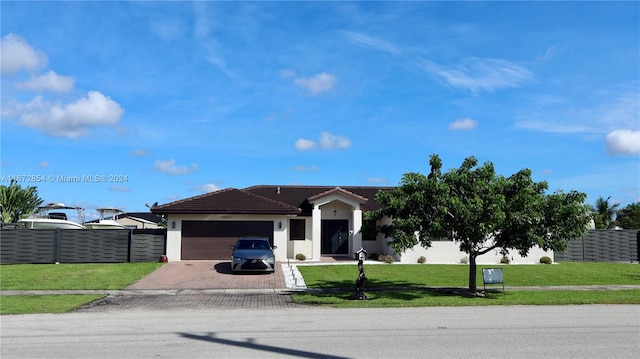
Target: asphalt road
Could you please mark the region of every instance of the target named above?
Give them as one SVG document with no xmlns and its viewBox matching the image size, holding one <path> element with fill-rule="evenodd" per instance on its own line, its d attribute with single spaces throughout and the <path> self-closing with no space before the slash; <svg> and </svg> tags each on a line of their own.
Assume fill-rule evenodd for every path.
<svg viewBox="0 0 640 359">
<path fill-rule="evenodd" d="M 133 310 L 57 314 L 2 316 L 1 321 L 1 358 L 15 358 L 280 358 L 287 357 L 310 358 L 605 358 L 637 358 L 640 351 L 640 305 L 585 305 L 581 306 L 522 306 L 353 309 L 309 308 L 268 309 L 234 309 Z"/>
</svg>

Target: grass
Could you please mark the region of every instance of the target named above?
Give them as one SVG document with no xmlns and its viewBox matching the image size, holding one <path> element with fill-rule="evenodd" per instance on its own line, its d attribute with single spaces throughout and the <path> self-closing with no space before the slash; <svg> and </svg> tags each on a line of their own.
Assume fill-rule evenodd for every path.
<svg viewBox="0 0 640 359">
<path fill-rule="evenodd" d="M 590 291 L 569 291 L 561 290 L 545 291 L 507 290 L 505 294 L 494 285 L 486 298 L 469 297 L 464 295 L 464 291 L 436 290 L 432 287 L 445 287 L 466 288 L 468 284 L 468 265 L 407 265 L 365 264 L 365 270 L 368 280 L 365 286 L 367 301 L 350 300 L 358 271 L 355 265 L 298 266 L 309 288 L 339 288 L 331 292 L 294 294 L 293 298 L 296 303 L 342 307 L 408 307 L 490 305 L 550 305 L 573 304 L 640 304 L 640 290 Z M 122 263 L 118 264 L 50 264 L 0 265 L 0 290 L 116 290 L 121 289 L 159 268 L 162 263 Z M 640 285 L 640 266 L 636 264 L 604 263 L 566 263 L 552 265 L 502 265 L 506 286 L 617 285 Z M 67 312 L 98 299 L 101 295 L 22 295 L 0 297 L 0 314 L 53 313 Z M 486 266 L 478 266 L 478 287 L 482 287 L 481 268 Z M 392 287 L 417 287 L 420 289 L 387 290 Z"/>
<path fill-rule="evenodd" d="M 0 297 L 0 315 L 15 314 L 50 313 L 63 313 L 68 312 L 88 303 L 104 297 L 103 295 L 29 295 L 21 296 L 4 296 Z"/>
<path fill-rule="evenodd" d="M 358 271 L 355 265 L 298 266 L 307 286 L 316 289 L 338 288 L 338 291 L 322 292 L 311 292 L 292 295 L 295 303 L 349 308 L 370 307 L 412 307 L 435 306 L 501 305 L 551 305 L 574 304 L 640 304 L 640 290 L 620 290 L 610 291 L 550 290 L 546 291 L 508 290 L 503 293 L 501 288 L 492 285 L 486 298 L 469 297 L 464 289 L 468 287 L 468 275 L 469 267 L 465 265 L 391 265 L 379 264 L 369 265 L 365 265 L 365 273 L 368 279 L 365 285 L 366 301 L 351 300 Z M 505 285 L 512 287 L 529 286 L 629 285 L 640 285 L 640 268 L 639 264 L 567 262 L 553 265 L 511 265 L 499 266 L 503 269 Z M 482 274 L 481 268 L 496 267 L 479 265 L 477 271 L 477 288 L 482 289 Z M 410 289 L 397 289 L 409 286 Z M 446 290 L 440 288 L 455 288 Z"/>
<path fill-rule="evenodd" d="M 0 290 L 14 290 L 117 290 L 125 287 L 159 268 L 163 263 L 145 262 L 141 263 L 91 264 L 36 264 L 0 265 Z M 38 313 L 64 313 L 101 298 L 104 295 L 16 295 L 18 296 L 0 296 L 0 315 Z"/>
<path fill-rule="evenodd" d="M 500 305 L 553 305 L 586 304 L 640 304 L 640 290 L 590 291 L 513 291 L 499 292 L 491 291 L 486 298 L 472 297 L 449 292 L 412 290 L 392 291 L 365 291 L 368 300 L 352 300 L 352 292 L 316 293 L 292 294 L 293 301 L 300 304 L 328 306 L 339 308 L 367 308 L 390 307 L 419 307 L 442 306 L 477 306 Z"/>
<path fill-rule="evenodd" d="M 32 264 L 4 265 L 0 266 L 0 290 L 119 290 L 147 275 L 159 268 L 163 263 L 142 262 L 137 263 L 93 264 Z"/>
<path fill-rule="evenodd" d="M 505 285 L 510 286 L 560 286 L 583 285 L 640 285 L 640 266 L 636 264 L 614 263 L 567 262 L 553 265 L 511 265 L 497 266 L 477 265 L 477 283 L 482 286 L 482 273 L 481 268 L 498 267 L 503 269 Z M 393 264 L 373 264 L 367 265 L 365 261 L 364 270 L 367 277 L 366 287 L 371 288 L 400 287 L 468 287 L 469 265 L 449 265 L 413 264 L 409 265 Z M 297 266 L 303 276 L 306 284 L 310 288 L 352 288 L 358 273 L 356 265 L 324 265 L 320 266 Z"/>
</svg>

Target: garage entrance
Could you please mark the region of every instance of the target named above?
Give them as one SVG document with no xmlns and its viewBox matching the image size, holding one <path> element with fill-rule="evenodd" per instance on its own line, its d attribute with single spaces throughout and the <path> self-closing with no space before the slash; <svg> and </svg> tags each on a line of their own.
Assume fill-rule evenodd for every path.
<svg viewBox="0 0 640 359">
<path fill-rule="evenodd" d="M 245 236 L 261 236 L 269 238 L 271 245 L 273 245 L 273 237 L 274 225 L 273 221 L 182 221 L 181 250 L 181 260 L 230 260 L 231 252 L 230 246 L 234 245 L 238 237 Z"/>
</svg>

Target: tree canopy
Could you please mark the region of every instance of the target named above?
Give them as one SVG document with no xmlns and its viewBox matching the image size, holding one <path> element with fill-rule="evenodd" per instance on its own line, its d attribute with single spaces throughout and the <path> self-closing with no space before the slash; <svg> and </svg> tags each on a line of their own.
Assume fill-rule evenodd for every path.
<svg viewBox="0 0 640 359">
<path fill-rule="evenodd" d="M 2 222 L 8 223 L 12 223 L 16 222 L 24 216 L 33 212 L 37 207 L 41 205 L 43 201 L 38 194 L 37 188 L 29 186 L 23 189 L 16 180 L 12 180 L 8 186 L 0 185 L 0 203 L 2 210 Z"/>
<path fill-rule="evenodd" d="M 615 225 L 624 229 L 640 229 L 640 202 L 635 202 L 637 203 L 630 204 L 625 207 L 617 212 L 617 216 L 616 218 Z"/>
<path fill-rule="evenodd" d="M 380 210 L 368 213 L 368 219 L 379 219 L 386 216 L 391 218 L 391 224 L 381 226 L 378 230 L 391 240 L 388 244 L 399 254 L 419 244 L 426 248 L 430 248 L 432 238 L 445 238 L 458 242 L 461 250 L 469 255 L 469 291 L 476 293 L 476 257 L 494 250 L 500 250 L 504 255 L 514 250 L 525 256 L 534 245 L 546 250 L 563 251 L 571 239 L 579 237 L 585 233 L 590 219 L 590 209 L 583 204 L 587 194 L 572 191 L 565 193 L 561 191 L 546 195 L 547 182 L 533 182 L 530 169 L 523 169 L 508 177 L 496 174 L 493 164 L 489 161 L 479 166 L 476 157 L 467 157 L 460 167 L 443 173 L 441 159 L 436 155 L 430 155 L 431 172 L 426 176 L 418 173 L 407 173 L 403 175 L 400 185 L 391 190 L 377 192 L 376 201 L 381 204 Z"/>
</svg>

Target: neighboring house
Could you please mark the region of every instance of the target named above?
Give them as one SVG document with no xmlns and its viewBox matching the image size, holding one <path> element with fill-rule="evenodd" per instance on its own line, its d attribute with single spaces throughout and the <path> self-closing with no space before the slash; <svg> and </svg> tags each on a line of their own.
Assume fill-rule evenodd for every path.
<svg viewBox="0 0 640 359">
<path fill-rule="evenodd" d="M 116 222 L 123 225 L 129 229 L 159 229 L 164 228 L 162 224 L 162 216 L 160 215 L 149 212 L 131 212 L 127 213 L 122 213 L 117 216 Z M 88 221 L 85 223 L 99 223 L 99 218 L 94 220 Z M 112 217 L 109 217 L 105 219 L 112 219 Z"/>
<path fill-rule="evenodd" d="M 381 207 L 374 199 L 376 192 L 393 187 L 321 186 L 285 186 L 263 185 L 240 189 L 225 189 L 157 206 L 151 208 L 152 213 L 167 216 L 167 240 L 166 253 L 170 261 L 215 259 L 224 260 L 230 258 L 231 247 L 239 236 L 266 236 L 276 248 L 275 252 L 277 261 L 292 259 L 298 254 L 303 254 L 308 260 L 319 261 L 321 256 L 335 256 L 352 257 L 359 248 L 364 248 L 368 254 L 394 255 L 396 262 L 416 263 L 419 256 L 425 256 L 429 263 L 459 263 L 465 254 L 459 250 L 457 243 L 450 241 L 434 241 L 432 248 L 427 250 L 417 247 L 402 254 L 394 254 L 383 235 L 363 236 L 362 230 L 364 213 Z M 512 262 L 537 262 L 542 255 L 554 256 L 534 248 L 527 259 L 513 255 Z M 497 252 L 479 257 L 478 263 L 499 263 L 502 256 Z"/>
<path fill-rule="evenodd" d="M 157 229 L 164 228 L 162 224 L 162 216 L 154 213 L 148 212 L 130 212 L 128 213 L 124 213 L 118 216 L 117 222 L 131 229 Z"/>
</svg>

